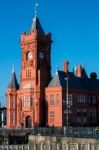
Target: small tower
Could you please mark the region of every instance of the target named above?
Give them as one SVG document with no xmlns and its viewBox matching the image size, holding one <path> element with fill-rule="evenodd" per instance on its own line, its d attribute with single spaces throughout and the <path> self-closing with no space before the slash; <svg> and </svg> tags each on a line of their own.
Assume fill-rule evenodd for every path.
<svg viewBox="0 0 99 150">
<path fill-rule="evenodd" d="M 17 91 L 19 87 L 16 77 L 16 75 L 13 67 L 12 73 L 12 77 L 7 89 L 6 96 L 6 98 L 7 102 L 6 100 L 7 106 L 7 127 L 10 128 L 15 127 L 16 126 L 16 122 L 17 118 L 16 119 L 17 115 L 16 117 L 16 110 L 17 112 L 16 107 L 17 95 Z"/>
</svg>

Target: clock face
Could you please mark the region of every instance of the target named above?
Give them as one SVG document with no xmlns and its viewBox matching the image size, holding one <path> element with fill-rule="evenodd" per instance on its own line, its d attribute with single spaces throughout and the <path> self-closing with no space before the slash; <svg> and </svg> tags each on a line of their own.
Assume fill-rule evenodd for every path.
<svg viewBox="0 0 99 150">
<path fill-rule="evenodd" d="M 40 59 L 44 59 L 44 52 L 39 52 L 39 57 Z"/>
<path fill-rule="evenodd" d="M 32 57 L 32 52 L 30 52 L 32 51 L 28 52 L 28 59 L 30 59 L 31 61 Z"/>
</svg>

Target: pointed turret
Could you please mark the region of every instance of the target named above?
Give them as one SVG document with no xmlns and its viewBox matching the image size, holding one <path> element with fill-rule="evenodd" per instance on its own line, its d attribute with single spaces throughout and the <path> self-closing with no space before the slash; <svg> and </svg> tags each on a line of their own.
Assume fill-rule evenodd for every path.
<svg viewBox="0 0 99 150">
<path fill-rule="evenodd" d="M 8 88 L 12 89 L 13 88 L 17 90 L 19 87 L 16 76 L 14 69 L 14 68 L 13 66 L 12 73 L 12 77 L 10 82 L 8 86 Z"/>
<path fill-rule="evenodd" d="M 7 108 L 7 118 L 10 118 L 8 119 L 7 120 L 7 128 L 15 128 L 16 126 L 17 114 L 16 110 L 17 106 L 17 91 L 19 88 L 18 81 L 17 83 L 16 75 L 14 70 L 14 66 L 13 65 L 12 73 L 12 77 L 10 82 L 8 86 L 7 93 L 6 91 L 7 106 L 10 106 L 8 107 Z M 12 118 L 14 119 L 11 119 Z"/>
</svg>

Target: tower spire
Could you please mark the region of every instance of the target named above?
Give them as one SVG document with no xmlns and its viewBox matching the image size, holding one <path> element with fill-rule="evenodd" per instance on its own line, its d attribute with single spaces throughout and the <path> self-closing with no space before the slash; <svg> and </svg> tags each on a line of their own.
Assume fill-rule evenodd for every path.
<svg viewBox="0 0 99 150">
<path fill-rule="evenodd" d="M 15 71 L 14 64 L 12 64 L 12 75 Z"/>
<path fill-rule="evenodd" d="M 37 16 L 38 10 L 38 0 L 35 0 L 34 11 L 35 15 L 33 19 L 32 25 L 30 31 L 30 32 L 34 30 L 36 30 L 42 33 L 44 33 L 44 31 Z"/>
<path fill-rule="evenodd" d="M 56 76 L 58 73 L 58 66 L 56 66 Z"/>
<path fill-rule="evenodd" d="M 38 0 L 36 0 L 35 3 L 34 9 L 35 15 L 35 19 L 37 17 L 38 9 Z"/>
<path fill-rule="evenodd" d="M 13 89 L 11 88 L 19 89 L 19 87 L 16 76 L 14 68 L 14 65 L 12 65 L 12 75 L 11 80 L 8 86 L 8 88 L 10 88 Z"/>
</svg>

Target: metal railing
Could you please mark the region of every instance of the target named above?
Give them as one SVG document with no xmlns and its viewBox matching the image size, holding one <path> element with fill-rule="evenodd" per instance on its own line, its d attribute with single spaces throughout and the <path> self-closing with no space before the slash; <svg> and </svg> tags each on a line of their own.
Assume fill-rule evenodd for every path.
<svg viewBox="0 0 99 150">
<path fill-rule="evenodd" d="M 8 143 L 19 144 L 28 143 L 28 137 L 27 137 L 28 135 L 43 136 L 48 136 L 63 137 L 80 138 L 90 138 L 99 139 L 99 130 L 98 126 L 97 128 L 92 127 L 94 128 L 83 127 L 85 128 L 81 127 L 78 128 L 74 127 L 65 127 L 61 128 L 52 126 L 53 127 L 40 127 L 28 128 L 30 129 L 26 128 L 21 128 L 15 129 L 17 128 L 9 129 L 4 128 L 2 129 L 1 127 L 0 132 L 0 145 L 4 145 Z M 16 141 L 14 143 L 12 142 L 11 141 L 12 138 L 12 141 Z"/>
<path fill-rule="evenodd" d="M 78 138 L 76 137 L 83 138 L 94 138 L 98 139 L 99 137 L 99 128 L 84 128 L 86 127 L 82 128 L 78 128 L 68 127 L 59 128 L 51 127 L 46 128 L 34 127 L 36 128 L 32 128 L 31 131 L 33 135 L 49 136 L 55 136 L 70 137 L 74 137 Z"/>
<path fill-rule="evenodd" d="M 29 150 L 30 148 L 29 149 L 29 144 L 25 145 L 0 145 L 0 150 Z"/>
</svg>

